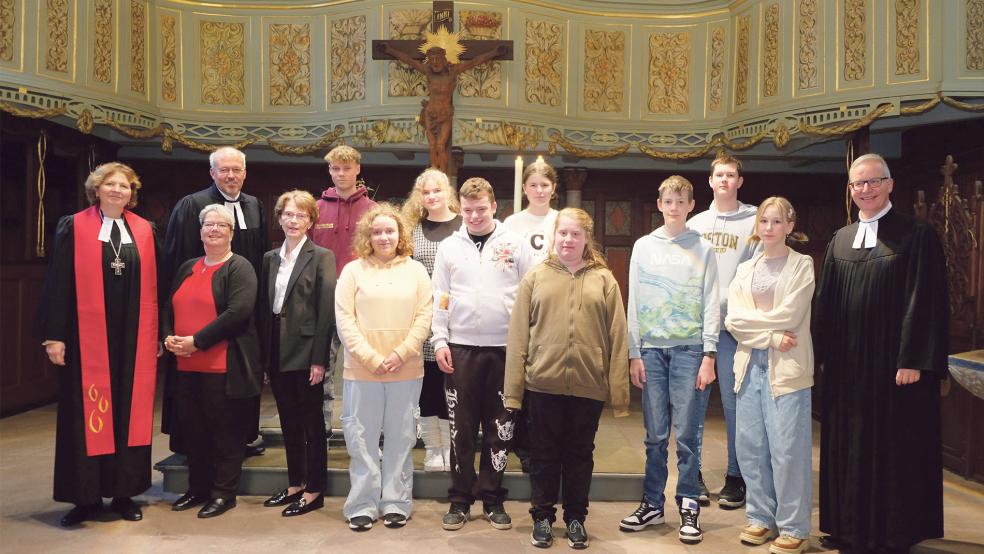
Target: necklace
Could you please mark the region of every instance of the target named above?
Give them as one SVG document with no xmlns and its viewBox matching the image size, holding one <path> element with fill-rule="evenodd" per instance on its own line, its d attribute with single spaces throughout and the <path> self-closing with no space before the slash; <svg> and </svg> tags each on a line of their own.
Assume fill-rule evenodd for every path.
<svg viewBox="0 0 984 554">
<path fill-rule="evenodd" d="M 110 267 L 114 270 L 114 274 L 118 276 L 122 275 L 122 271 L 127 265 L 120 259 L 120 255 L 122 248 L 122 236 L 120 240 L 120 245 L 117 247 L 113 242 L 111 236 L 108 242 L 109 242 L 116 258 L 111 262 Z"/>
</svg>

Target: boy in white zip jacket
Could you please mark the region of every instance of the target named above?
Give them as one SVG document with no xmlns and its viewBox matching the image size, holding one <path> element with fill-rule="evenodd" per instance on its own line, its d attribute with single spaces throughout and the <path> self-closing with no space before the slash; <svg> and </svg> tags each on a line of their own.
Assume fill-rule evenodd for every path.
<svg viewBox="0 0 984 554">
<path fill-rule="evenodd" d="M 459 195 L 464 226 L 438 246 L 432 279 L 435 297 L 431 339 L 439 369 L 446 373 L 445 383 L 452 447 L 452 485 L 449 490 L 450 509 L 441 522 L 445 530 L 459 530 L 469 518 L 470 506 L 478 498 L 482 499 L 484 513 L 495 529 L 511 529 L 511 519 L 502 506 L 506 492 L 501 483 L 514 428 L 514 414 L 505 408 L 503 393 L 505 354 L 510 316 L 518 285 L 532 264 L 532 255 L 521 236 L 505 229 L 494 217 L 496 206 L 492 186 L 483 178 L 471 178 L 463 183 Z M 480 426 L 484 429 L 477 483 L 474 467 L 477 434 Z"/>
</svg>

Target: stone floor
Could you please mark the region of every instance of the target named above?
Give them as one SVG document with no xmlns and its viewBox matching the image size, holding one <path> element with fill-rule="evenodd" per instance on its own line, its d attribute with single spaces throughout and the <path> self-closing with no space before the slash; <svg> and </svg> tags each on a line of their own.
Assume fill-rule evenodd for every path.
<svg viewBox="0 0 984 554">
<path fill-rule="evenodd" d="M 136 500 L 144 506 L 144 521 L 133 523 L 121 521 L 112 513 L 74 529 L 62 529 L 57 522 L 70 506 L 51 501 L 55 407 L 51 405 L 0 420 L 0 552 L 241 552 L 396 552 L 457 553 L 539 551 L 529 544 L 530 523 L 525 502 L 507 502 L 506 509 L 515 517 L 512 531 L 495 531 L 483 520 L 474 519 L 458 532 L 441 531 L 440 519 L 448 504 L 429 500 L 416 501 L 413 517 L 405 529 L 391 530 L 379 526 L 361 535 L 349 531 L 340 512 L 344 498 L 329 497 L 324 509 L 300 518 L 283 519 L 277 510 L 262 507 L 263 497 L 239 497 L 239 507 L 214 520 L 198 520 L 193 512 L 175 513 L 168 508 L 177 495 L 161 491 L 161 474 L 154 472 L 154 486 Z M 650 552 L 767 552 L 767 546 L 747 547 L 738 543 L 737 534 L 744 521 L 743 510 L 726 511 L 714 505 L 701 511 L 705 540 L 698 546 L 683 546 L 676 537 L 678 522 L 670 516 L 667 525 L 634 534 L 621 533 L 616 522 L 636 508 L 635 502 L 592 502 L 586 526 L 592 539 L 590 551 L 619 553 Z M 984 486 L 944 472 L 945 538 L 917 545 L 913 552 L 984 552 Z M 633 419 L 604 421 L 598 443 L 599 469 L 626 466 L 643 467 L 641 418 L 636 408 Z M 721 488 L 725 463 L 723 421 L 711 410 L 706 428 L 704 472 L 711 491 Z M 155 436 L 153 461 L 168 456 L 166 436 Z M 822 552 L 818 539 L 816 503 L 811 552 Z M 554 549 L 568 550 L 559 525 Z M 264 398 L 264 414 L 273 413 L 271 398 Z M 667 490 L 672 490 L 675 471 L 671 471 Z M 818 462 L 814 446 L 814 471 Z"/>
</svg>

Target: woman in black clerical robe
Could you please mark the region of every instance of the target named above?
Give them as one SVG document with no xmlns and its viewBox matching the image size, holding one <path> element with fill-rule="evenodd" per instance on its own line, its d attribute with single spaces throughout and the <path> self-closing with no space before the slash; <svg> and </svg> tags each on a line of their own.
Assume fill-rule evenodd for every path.
<svg viewBox="0 0 984 554">
<path fill-rule="evenodd" d="M 103 498 L 112 498 L 111 508 L 127 521 L 142 520 L 142 511 L 131 499 L 151 486 L 151 441 L 158 341 L 157 257 L 156 231 L 153 225 L 130 211 L 136 204 L 140 181 L 131 167 L 114 162 L 98 166 L 85 181 L 85 192 L 91 207 L 59 220 L 39 313 L 38 330 L 50 361 L 59 367 L 59 399 L 55 447 L 54 500 L 76 505 L 60 520 L 63 526 L 78 525 L 103 508 Z"/>
</svg>

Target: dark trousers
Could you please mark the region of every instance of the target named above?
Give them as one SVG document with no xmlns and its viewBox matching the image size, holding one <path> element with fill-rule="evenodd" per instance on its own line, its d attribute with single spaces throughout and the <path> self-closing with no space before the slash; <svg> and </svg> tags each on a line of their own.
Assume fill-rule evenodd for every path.
<svg viewBox="0 0 984 554">
<path fill-rule="evenodd" d="M 234 499 L 238 488 L 244 451 L 242 439 L 244 422 L 251 399 L 238 399 L 228 398 L 225 393 L 226 375 L 178 371 L 177 402 L 181 433 L 186 440 L 189 475 L 189 492 L 198 495 L 209 495 L 213 498 Z"/>
<path fill-rule="evenodd" d="M 585 398 L 526 391 L 527 420 L 531 450 L 531 464 L 530 479 L 532 492 L 530 512 L 535 520 L 544 519 L 554 522 L 556 510 L 554 506 L 563 487 L 564 523 L 576 520 L 584 523 L 588 510 L 588 500 L 593 469 L 594 442 L 604 402 Z"/>
<path fill-rule="evenodd" d="M 445 398 L 444 389 L 445 374 L 440 370 L 436 361 L 424 361 L 424 374 L 419 402 L 420 413 L 420 417 L 431 417 L 435 416 L 441 419 L 448 419 L 447 406 Z"/>
<path fill-rule="evenodd" d="M 505 409 L 502 394 L 505 363 L 505 348 L 467 346 L 450 344 L 450 349 L 455 371 L 445 377 L 445 391 L 449 417 L 452 446 L 452 485 L 449 491 L 449 501 L 469 505 L 480 498 L 484 506 L 501 504 L 507 492 L 501 485 L 509 448 L 513 437 L 514 416 Z M 476 479 L 474 460 L 479 426 L 483 429 L 479 471 Z"/>
<path fill-rule="evenodd" d="M 530 454 L 530 434 L 528 428 L 528 418 L 522 415 L 516 418 L 515 425 L 514 441 L 511 449 L 520 461 L 524 472 L 529 472 Z M 521 411 L 524 415 L 528 410 L 527 399 L 524 395 Z"/>
<path fill-rule="evenodd" d="M 321 383 L 309 385 L 309 371 L 293 371 L 285 372 L 275 371 L 270 376 L 272 389 L 277 403 L 285 447 L 288 470 L 289 486 L 305 486 L 305 492 L 322 493 L 325 485 L 327 456 L 327 443 L 322 408 L 323 389 Z"/>
</svg>

